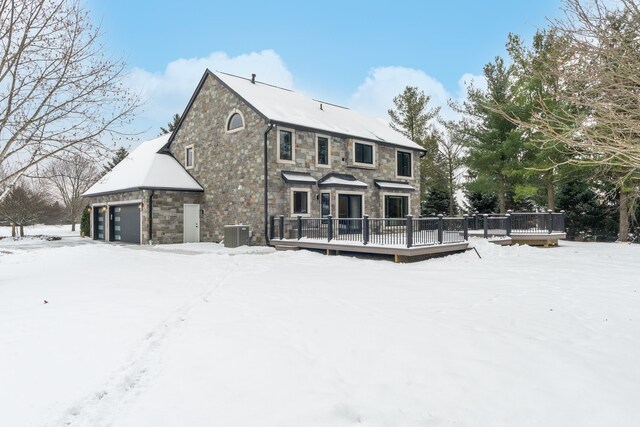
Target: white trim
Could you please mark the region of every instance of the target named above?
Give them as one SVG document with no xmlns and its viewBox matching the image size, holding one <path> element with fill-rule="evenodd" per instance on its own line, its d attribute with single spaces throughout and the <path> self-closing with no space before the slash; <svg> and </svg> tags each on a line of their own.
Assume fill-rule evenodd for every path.
<svg viewBox="0 0 640 427">
<path fill-rule="evenodd" d="M 245 118 L 243 114 L 239 109 L 235 108 L 228 114 L 228 115 L 225 122 L 225 133 L 235 133 L 239 131 L 244 130 L 246 126 L 246 123 Z M 231 130 L 228 129 L 230 120 L 231 118 L 234 114 L 239 114 L 242 120 L 242 126 L 238 128 Z"/>
<path fill-rule="evenodd" d="M 396 148 L 395 151 L 395 175 L 396 179 L 413 179 L 414 177 L 414 160 L 413 151 L 409 150 Z M 404 176 L 398 175 L 398 152 L 406 153 L 410 154 L 410 163 L 411 161 L 410 168 L 410 175 L 408 176 Z"/>
<path fill-rule="evenodd" d="M 377 144 L 363 141 L 353 140 L 352 143 L 352 165 L 355 166 L 373 169 L 377 168 Z M 361 163 L 356 161 L 355 150 L 356 144 L 367 145 L 372 147 L 372 164 L 366 163 Z"/>
<path fill-rule="evenodd" d="M 350 195 L 359 195 L 361 196 L 362 206 L 361 204 L 362 215 L 364 215 L 366 211 L 365 206 L 365 192 L 361 191 L 336 191 L 336 200 L 335 198 L 336 204 L 335 203 L 336 209 L 336 218 L 339 218 L 339 197 L 341 194 Z"/>
<path fill-rule="evenodd" d="M 407 207 L 408 212 L 406 213 L 411 216 L 411 198 L 409 194 L 405 193 L 383 192 L 381 194 L 381 218 L 386 219 L 385 212 L 385 200 L 386 196 L 392 196 L 407 197 L 408 202 Z"/>
<path fill-rule="evenodd" d="M 195 163 L 195 153 L 194 144 L 191 144 L 184 147 L 184 161 L 185 169 L 191 169 L 194 167 Z M 192 151 L 192 164 L 189 166 L 187 162 L 188 160 L 187 152 L 190 148 Z"/>
<path fill-rule="evenodd" d="M 311 188 L 302 188 L 296 187 L 290 189 L 290 208 L 291 216 L 295 216 L 310 217 L 311 215 Z M 307 192 L 307 213 L 294 213 L 294 192 Z"/>
<path fill-rule="evenodd" d="M 296 135 L 294 129 L 286 128 L 278 128 L 276 133 L 277 143 L 277 149 L 276 158 L 278 163 L 295 164 L 295 157 Z M 284 160 L 280 159 L 280 131 L 286 131 L 291 133 L 291 146 L 292 144 L 291 150 L 292 160 Z"/>
<path fill-rule="evenodd" d="M 332 155 L 331 148 L 332 144 L 331 137 L 327 135 L 321 134 L 315 134 L 315 163 L 316 167 L 323 168 L 331 168 L 331 153 Z M 327 157 L 328 163 L 326 164 L 319 164 L 318 161 L 318 138 L 325 138 L 327 139 L 328 149 Z"/>
</svg>

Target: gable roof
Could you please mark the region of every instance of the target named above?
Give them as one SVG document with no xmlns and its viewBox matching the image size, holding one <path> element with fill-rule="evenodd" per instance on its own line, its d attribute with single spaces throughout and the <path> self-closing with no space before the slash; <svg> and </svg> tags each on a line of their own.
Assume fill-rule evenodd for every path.
<svg viewBox="0 0 640 427">
<path fill-rule="evenodd" d="M 167 134 L 142 143 L 108 173 L 85 192 L 82 196 L 91 196 L 144 189 L 160 189 L 190 191 L 203 191 L 203 189 L 175 158 L 169 154 L 159 151 L 167 142 L 169 135 Z"/>
<path fill-rule="evenodd" d="M 307 97 L 301 93 L 260 82 L 256 80 L 255 84 L 249 79 L 217 71 L 213 72 L 207 69 L 182 116 L 181 120 L 169 141 L 170 145 L 177 130 L 208 76 L 214 77 L 251 107 L 268 122 L 278 125 L 306 129 L 341 137 L 352 138 L 418 150 L 425 151 L 423 147 L 391 128 L 386 121 L 370 117 L 350 109 Z"/>
</svg>

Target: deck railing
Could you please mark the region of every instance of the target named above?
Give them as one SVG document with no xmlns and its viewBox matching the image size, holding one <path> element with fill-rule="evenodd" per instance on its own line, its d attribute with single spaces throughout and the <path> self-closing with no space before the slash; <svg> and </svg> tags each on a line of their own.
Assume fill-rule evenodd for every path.
<svg viewBox="0 0 640 427">
<path fill-rule="evenodd" d="M 428 218 L 414 218 L 410 216 L 403 218 L 370 218 L 366 215 L 361 218 L 334 218 L 330 215 L 323 218 L 296 217 L 290 218 L 270 216 L 270 239 L 306 239 L 330 241 L 340 241 L 374 245 L 414 247 L 431 245 L 459 243 L 468 240 L 469 230 L 482 231 L 483 237 L 502 236 L 510 236 L 514 234 L 548 234 L 565 231 L 564 212 L 556 213 L 550 212 L 518 213 L 509 212 L 505 215 L 486 214 L 457 217 L 445 217 L 441 215 Z"/>
</svg>

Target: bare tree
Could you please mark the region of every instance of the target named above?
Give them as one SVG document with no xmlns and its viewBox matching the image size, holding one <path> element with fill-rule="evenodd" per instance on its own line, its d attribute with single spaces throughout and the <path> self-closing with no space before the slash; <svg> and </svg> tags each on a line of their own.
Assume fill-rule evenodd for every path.
<svg viewBox="0 0 640 427">
<path fill-rule="evenodd" d="M 563 153 L 563 160 L 557 164 L 567 163 L 588 166 L 598 166 L 599 171 L 605 170 L 615 182 L 620 195 L 620 221 L 619 240 L 627 241 L 630 215 L 634 209 L 640 180 L 640 36 L 640 7 L 635 0 L 623 0 L 613 3 L 606 0 L 564 0 L 565 17 L 552 22 L 551 28 L 558 36 L 558 44 L 548 57 L 544 67 L 533 71 L 541 74 L 539 78 L 558 82 L 552 98 L 540 95 L 534 101 L 532 116 L 524 120 L 515 116 L 512 112 L 501 110 L 498 106 L 488 107 L 501 112 L 507 119 L 539 135 L 542 148 Z"/>
<path fill-rule="evenodd" d="M 91 24 L 88 14 L 77 1 L 70 0 L 0 0 L 0 168 L 5 172 L 0 178 L 0 201 L 7 196 L 21 176 L 52 156 L 61 156 L 73 149 L 87 151 L 83 144 L 96 148 L 101 137 L 120 135 L 121 127 L 129 122 L 138 105 L 138 98 L 123 83 L 125 64 L 121 61 L 107 57 L 99 39 L 101 32 Z"/>
<path fill-rule="evenodd" d="M 75 231 L 76 225 L 85 205 L 82 195 L 99 177 L 99 170 L 92 159 L 82 154 L 74 154 L 66 159 L 57 159 L 50 164 L 46 171 L 45 177 L 53 184 L 60 196 L 64 205 L 67 218 L 71 223 L 71 230 Z"/>
<path fill-rule="evenodd" d="M 464 163 L 465 139 L 466 135 L 456 122 L 443 122 L 444 130 L 439 142 L 439 150 L 442 157 L 446 170 L 447 191 L 450 199 L 449 210 L 449 215 L 454 216 L 457 212 L 457 207 L 455 195 L 460 186 L 460 182 L 464 169 Z"/>
</svg>

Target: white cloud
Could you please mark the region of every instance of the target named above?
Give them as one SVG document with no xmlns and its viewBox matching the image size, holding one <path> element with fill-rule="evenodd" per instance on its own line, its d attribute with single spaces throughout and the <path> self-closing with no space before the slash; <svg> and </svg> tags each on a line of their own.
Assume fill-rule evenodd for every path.
<svg viewBox="0 0 640 427">
<path fill-rule="evenodd" d="M 466 97 L 466 85 L 471 83 L 476 87 L 483 88 L 487 86 L 483 77 L 466 73 L 459 79 L 456 93 L 449 92 L 441 82 L 420 70 L 411 68 L 392 66 L 373 68 L 369 74 L 351 97 L 350 106 L 355 109 L 369 115 L 387 119 L 388 115 L 387 110 L 393 107 L 393 98 L 402 92 L 406 86 L 413 86 L 417 87 L 431 97 L 429 107 L 441 107 L 441 116 L 446 119 L 455 119 L 459 115 L 448 106 L 448 100 L 461 101 Z"/>
<path fill-rule="evenodd" d="M 145 103 L 142 113 L 137 121 L 138 131 L 146 131 L 141 138 L 157 136 L 160 126 L 166 126 L 174 113 L 182 113 L 206 68 L 248 77 L 255 72 L 259 80 L 289 88 L 293 88 L 293 77 L 279 55 L 271 49 L 230 57 L 224 52 L 215 52 L 206 57 L 200 58 L 178 59 L 169 63 L 163 72 L 150 72 L 141 68 L 133 68 L 129 76 L 129 85 L 140 93 Z"/>
</svg>

